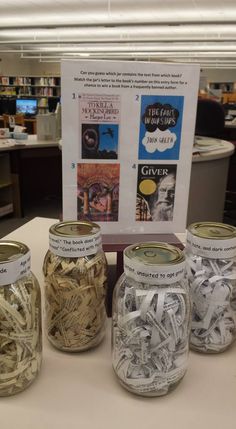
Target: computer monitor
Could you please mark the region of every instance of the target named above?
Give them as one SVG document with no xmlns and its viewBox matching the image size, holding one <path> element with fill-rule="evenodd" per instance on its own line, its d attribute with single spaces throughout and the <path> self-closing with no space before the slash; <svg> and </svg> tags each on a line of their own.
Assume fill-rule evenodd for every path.
<svg viewBox="0 0 236 429">
<path fill-rule="evenodd" d="M 22 113 L 23 114 L 26 116 L 35 116 L 37 113 L 37 108 L 38 106 L 37 99 L 16 99 L 16 114 Z"/>
</svg>

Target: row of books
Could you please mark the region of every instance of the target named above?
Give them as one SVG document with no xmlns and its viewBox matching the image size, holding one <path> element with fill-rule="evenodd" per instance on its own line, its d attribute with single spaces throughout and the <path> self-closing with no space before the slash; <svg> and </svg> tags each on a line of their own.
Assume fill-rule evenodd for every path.
<svg viewBox="0 0 236 429">
<path fill-rule="evenodd" d="M 0 76 L 0 85 L 12 85 L 21 86 L 25 85 L 34 86 L 59 86 L 60 84 L 60 78 L 56 77 L 16 77 Z"/>
</svg>

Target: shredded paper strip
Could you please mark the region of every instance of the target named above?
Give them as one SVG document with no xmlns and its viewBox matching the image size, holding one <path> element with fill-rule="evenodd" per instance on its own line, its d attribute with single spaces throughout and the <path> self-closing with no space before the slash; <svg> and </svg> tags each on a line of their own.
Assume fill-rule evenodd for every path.
<svg viewBox="0 0 236 429">
<path fill-rule="evenodd" d="M 46 306 L 47 330 L 48 338 L 53 345 L 61 350 L 70 351 L 79 351 L 96 346 L 102 339 L 105 333 L 106 312 L 105 303 L 107 280 L 107 264 L 104 252 L 100 251 L 95 255 L 77 258 L 69 258 L 58 256 L 48 251 L 44 261 L 45 290 Z"/>
<path fill-rule="evenodd" d="M 187 282 L 184 280 L 168 285 L 157 286 L 144 283 L 139 283 L 123 275 L 120 279 L 115 289 L 113 307 L 113 367 L 121 383 L 129 390 L 140 395 L 155 396 L 166 394 L 181 380 L 187 370 L 188 352 L 190 308 Z"/>
<path fill-rule="evenodd" d="M 0 396 L 8 396 L 19 392 L 25 389 L 34 380 L 40 369 L 41 363 L 42 340 L 41 329 L 41 302 L 40 291 L 37 280 L 30 274 L 13 283 L 0 287 Z"/>
<path fill-rule="evenodd" d="M 193 306 L 192 311 L 191 340 L 191 347 L 201 352 L 216 353 L 224 351 L 233 341 L 236 337 L 236 263 L 235 259 L 212 259 L 205 257 L 193 255 L 188 251 L 186 255 L 187 269 Z"/>
</svg>

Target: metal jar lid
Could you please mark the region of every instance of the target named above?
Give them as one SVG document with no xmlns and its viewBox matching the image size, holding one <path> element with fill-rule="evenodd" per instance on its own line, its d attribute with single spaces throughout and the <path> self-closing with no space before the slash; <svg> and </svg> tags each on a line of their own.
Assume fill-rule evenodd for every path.
<svg viewBox="0 0 236 429">
<path fill-rule="evenodd" d="M 159 285 L 175 283 L 179 281 L 184 277 L 185 261 L 185 257 L 181 250 L 176 247 L 165 243 L 149 242 L 147 243 L 140 243 L 129 246 L 124 251 L 124 271 L 127 277 L 130 277 L 137 282 Z"/>
<path fill-rule="evenodd" d="M 28 247 L 24 244 L 20 242 L 14 241 L 9 241 L 0 241 L 0 286 L 8 285 L 15 282 L 20 279 L 29 274 L 30 270 L 30 251 Z"/>
<path fill-rule="evenodd" d="M 216 240 L 227 240 L 236 237 L 236 229 L 234 226 L 226 224 L 214 222 L 197 222 L 192 224 L 188 226 L 188 231 L 195 236 L 201 238 Z"/>
<path fill-rule="evenodd" d="M 234 226 L 226 224 L 214 222 L 198 222 L 192 224 L 188 227 L 186 241 L 186 251 L 195 254 L 199 256 L 205 257 L 213 259 L 231 259 L 236 257 L 236 229 Z"/>
<path fill-rule="evenodd" d="M 168 265 L 177 264 L 183 262 L 185 258 L 181 250 L 173 246 L 166 243 L 149 242 L 145 243 L 140 243 L 129 246 L 124 250 L 124 253 L 127 258 L 136 260 L 138 262 L 143 265 Z"/>
<path fill-rule="evenodd" d="M 20 242 L 4 240 L 5 241 L 0 241 L 0 264 L 4 263 L 8 263 L 18 259 L 23 255 L 25 255 L 29 252 L 29 248 L 24 244 Z"/>
<path fill-rule="evenodd" d="M 51 226 L 49 230 L 49 248 L 51 252 L 58 256 L 71 258 L 74 257 L 83 257 L 93 255 L 102 249 L 100 226 L 95 223 L 87 221 L 63 221 L 65 222 L 60 222 Z"/>
<path fill-rule="evenodd" d="M 94 235 L 100 232 L 100 226 L 97 224 L 92 222 L 86 221 L 64 221 L 55 224 L 51 226 L 49 232 L 54 235 L 61 237 L 69 237 L 74 236 L 72 237 L 89 236 Z"/>
</svg>

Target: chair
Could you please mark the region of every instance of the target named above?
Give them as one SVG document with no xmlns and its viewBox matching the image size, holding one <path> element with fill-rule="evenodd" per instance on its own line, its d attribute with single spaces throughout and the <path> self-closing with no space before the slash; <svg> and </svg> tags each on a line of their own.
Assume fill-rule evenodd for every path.
<svg viewBox="0 0 236 429">
<path fill-rule="evenodd" d="M 195 134 L 200 136 L 220 138 L 224 138 L 225 111 L 222 105 L 216 101 L 208 99 L 198 99 L 197 111 L 196 120 Z"/>
<path fill-rule="evenodd" d="M 3 114 L 2 117 L 3 115 L 4 128 L 15 127 L 13 126 L 18 125 L 25 126 L 24 117 L 24 115 L 23 114 L 19 114 L 13 115 Z"/>
</svg>

